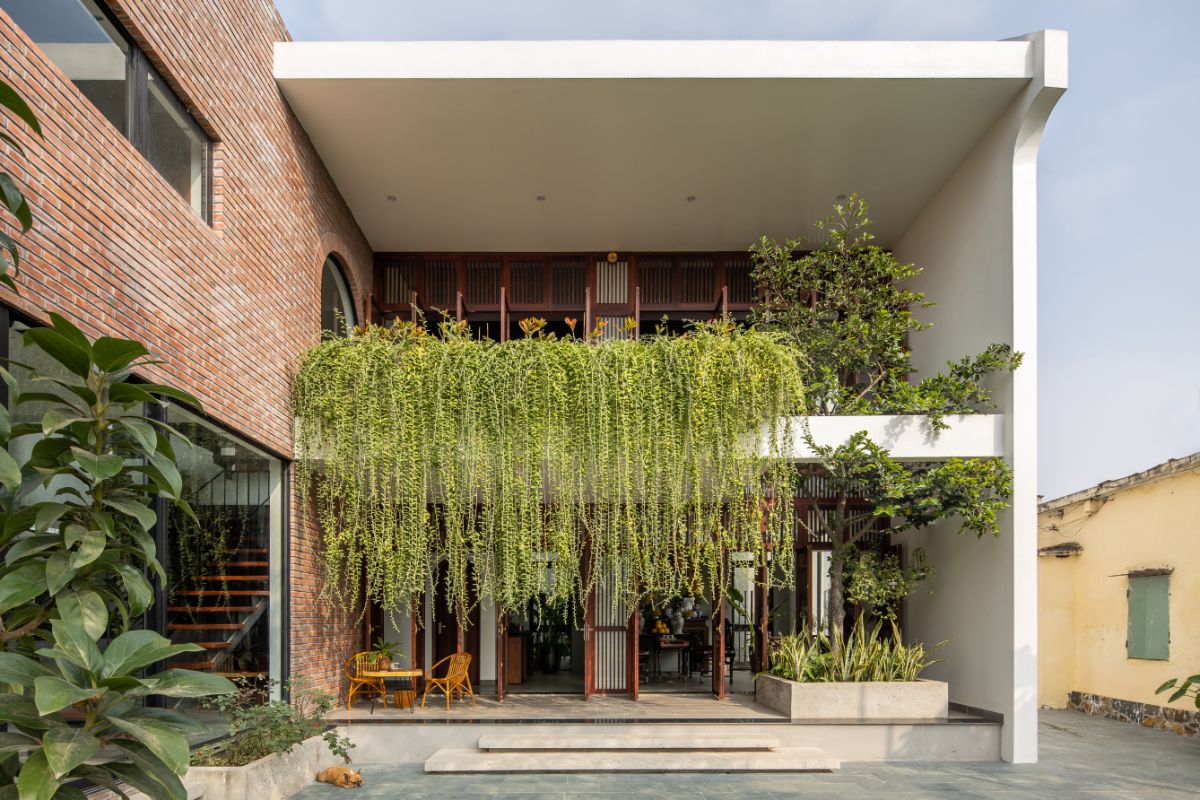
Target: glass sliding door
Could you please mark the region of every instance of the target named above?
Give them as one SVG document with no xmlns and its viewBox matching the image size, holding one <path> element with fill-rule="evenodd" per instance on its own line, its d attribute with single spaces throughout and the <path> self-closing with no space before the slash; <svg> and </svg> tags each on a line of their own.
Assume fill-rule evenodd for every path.
<svg viewBox="0 0 1200 800">
<path fill-rule="evenodd" d="M 170 405 L 165 420 L 191 442 L 173 439 L 183 482 L 183 494 L 195 515 L 174 507 L 166 517 L 167 634 L 173 641 L 198 643 L 205 651 L 182 657 L 172 665 L 248 679 L 282 679 L 282 548 L 282 462 L 215 426 L 186 409 Z"/>
</svg>

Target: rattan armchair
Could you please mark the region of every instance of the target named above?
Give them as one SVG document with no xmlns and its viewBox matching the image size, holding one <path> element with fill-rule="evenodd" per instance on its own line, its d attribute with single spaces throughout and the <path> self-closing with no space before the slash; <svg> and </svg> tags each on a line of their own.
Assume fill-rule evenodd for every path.
<svg viewBox="0 0 1200 800">
<path fill-rule="evenodd" d="M 471 703 L 475 704 L 475 698 L 469 678 L 469 668 L 472 656 L 468 653 L 457 652 L 440 660 L 431 667 L 426 677 L 425 687 L 421 704 L 424 708 L 426 699 L 431 689 L 435 688 L 441 691 L 446 699 L 446 708 L 448 712 L 451 707 L 452 696 L 457 694 L 460 699 L 464 690 L 471 698 Z M 437 677 L 434 672 L 443 664 L 447 664 L 446 671 L 443 676 Z"/>
<path fill-rule="evenodd" d="M 355 695 L 365 691 L 372 696 L 378 694 L 386 708 L 387 696 L 384 680 L 378 677 L 363 677 L 362 672 L 380 669 L 385 658 L 381 653 L 370 651 L 363 651 L 355 654 L 346 660 L 343 670 L 348 681 L 347 702 L 347 710 L 350 709 Z"/>
</svg>

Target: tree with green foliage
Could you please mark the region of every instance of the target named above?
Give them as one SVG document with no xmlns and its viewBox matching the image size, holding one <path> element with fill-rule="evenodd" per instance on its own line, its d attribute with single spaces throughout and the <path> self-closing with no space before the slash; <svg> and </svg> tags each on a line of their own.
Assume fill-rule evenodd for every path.
<svg viewBox="0 0 1200 800">
<path fill-rule="evenodd" d="M 198 645 L 176 645 L 153 631 L 134 629 L 155 597 L 147 574 L 164 579 L 151 531 L 156 521 L 152 500 L 161 496 L 187 510 L 171 440 L 183 437 L 163 422 L 144 416 L 145 405 L 171 398 L 198 405 L 196 398 L 170 387 L 133 381 L 133 371 L 152 362 L 142 344 L 109 336 L 92 341 L 62 316 L 50 314 L 51 326 L 24 332 L 25 345 L 47 355 L 55 368 L 45 372 L 13 362 L 0 370 L 8 391 L 8 405 L 0 403 L 0 723 L 0 798 L 25 800 L 84 799 L 83 791 L 67 784 L 83 779 L 124 795 L 130 785 L 151 797 L 184 800 L 186 792 L 180 779 L 189 766 L 188 732 L 197 730 L 198 722 L 180 713 L 142 704 L 146 697 L 196 698 L 235 690 L 224 677 L 178 669 L 146 670 L 180 653 L 200 651 Z M 28 205 L 10 175 L 0 173 L 0 196 L 24 232 L 33 224 Z M 0 104 L 38 131 L 34 115 L 10 87 L 0 81 Z M 8 269 L 19 263 L 16 239 L 4 233 L 0 244 L 6 252 L 0 282 L 16 289 Z M 14 424 L 9 408 L 37 409 L 41 420 Z M 28 458 L 19 463 L 10 453 L 9 444 L 33 442 Z M 14 137 L 4 132 L 3 140 L 16 147 Z"/>
<path fill-rule="evenodd" d="M 856 195 L 834 206 L 834 214 L 814 224 L 823 242 L 809 251 L 803 238 L 779 242 L 764 237 L 751 248 L 756 284 L 761 287 L 761 303 L 751 313 L 756 324 L 786 332 L 803 352 L 801 367 L 807 415 L 926 414 L 935 429 L 944 428 L 946 415 L 974 413 L 991 407 L 991 394 L 985 382 L 990 374 L 1016 369 L 1022 357 L 1005 344 L 992 344 L 981 354 L 948 363 L 946 371 L 914 381 L 910 335 L 929 328 L 912 311 L 934 305 L 923 294 L 906 286 L 921 270 L 896 258 L 892 252 L 873 244 L 866 202 Z M 829 621 L 831 635 L 845 626 L 845 553 L 886 522 L 885 533 L 896 534 L 949 518 L 961 519 L 961 530 L 981 535 L 998 533 L 997 516 L 1011 496 L 1011 470 L 1002 459 L 953 459 L 939 463 L 906 463 L 892 459 L 889 453 L 861 431 L 839 446 L 820 446 L 806 430 L 804 437 L 818 460 L 799 482 L 803 494 L 833 498 L 833 507 L 818 515 L 809 536 L 827 534 L 832 546 Z M 853 498 L 866 500 L 867 510 L 854 511 Z M 799 521 L 808 530 L 809 519 Z"/>
</svg>

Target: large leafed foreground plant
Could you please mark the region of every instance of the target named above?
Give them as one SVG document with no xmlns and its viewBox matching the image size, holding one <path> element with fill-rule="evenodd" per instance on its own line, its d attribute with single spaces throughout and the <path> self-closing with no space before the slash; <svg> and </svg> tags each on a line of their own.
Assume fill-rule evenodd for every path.
<svg viewBox="0 0 1200 800">
<path fill-rule="evenodd" d="M 614 599 L 630 600 L 645 593 L 704 595 L 727 584 L 728 553 L 751 552 L 760 567 L 772 549 L 772 580 L 791 582 L 794 469 L 783 460 L 791 433 L 767 421 L 796 412 L 802 394 L 796 350 L 778 334 L 713 322 L 682 336 L 596 342 L 537 335 L 504 344 L 469 338 L 463 326 L 443 325 L 439 338 L 407 324 L 326 341 L 305 354 L 295 385 L 301 489 L 314 504 L 323 536 L 329 590 L 355 600 L 364 579 L 367 595 L 388 609 L 400 607 L 423 593 L 432 567 L 448 562 L 447 593 L 459 609 L 470 605 L 472 596 L 492 596 L 500 608 L 515 609 L 544 592 L 553 602 L 579 596 L 598 580 L 612 581 Z"/>
<path fill-rule="evenodd" d="M 197 645 L 174 645 L 153 631 L 129 629 L 154 601 L 148 575 L 164 578 L 150 531 L 158 518 L 150 503 L 158 495 L 192 513 L 180 496 L 181 482 L 170 440 L 180 435 L 162 422 L 143 415 L 147 404 L 169 397 L 198 404 L 194 397 L 169 387 L 133 382 L 132 371 L 146 364 L 147 349 L 139 343 L 105 336 L 92 341 L 64 318 L 51 314 L 51 328 L 33 328 L 24 334 L 25 353 L 46 355 L 50 368 L 44 372 L 12 363 L 0 368 L 8 394 L 0 404 L 0 724 L 0 800 L 84 800 L 78 784 L 88 782 L 109 788 L 122 798 L 130 786 L 153 798 L 184 800 L 187 794 L 180 779 L 190 764 L 186 733 L 199 725 L 182 714 L 144 705 L 150 695 L 195 698 L 234 690 L 225 677 L 175 669 L 155 671 L 153 665 Z M 32 225 L 32 212 L 12 176 L 0 168 L 0 201 L 25 233 Z M 14 237 L 0 230 L 0 283 L 14 290 L 19 251 Z M 8 84 L 0 80 L 0 107 L 41 134 L 34 113 Z M 0 139 L 19 155 L 22 147 L 11 133 L 0 132 Z M 13 424 L 12 406 L 38 421 Z"/>
</svg>

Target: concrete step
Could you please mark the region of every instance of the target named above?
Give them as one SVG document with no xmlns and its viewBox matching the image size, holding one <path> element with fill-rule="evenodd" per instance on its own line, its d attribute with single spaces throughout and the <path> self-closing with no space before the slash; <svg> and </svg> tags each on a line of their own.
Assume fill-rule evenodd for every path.
<svg viewBox="0 0 1200 800">
<path fill-rule="evenodd" d="M 425 762 L 425 773 L 600 773 L 801 772 L 840 770 L 840 761 L 815 747 L 782 747 L 773 750 L 743 751 L 718 750 L 676 752 L 668 753 L 646 750 L 616 751 L 483 751 L 476 749 L 443 749 L 436 752 Z"/>
<path fill-rule="evenodd" d="M 779 746 L 779 738 L 772 736 L 690 736 L 661 734 L 624 736 L 614 735 L 558 736 L 547 734 L 485 734 L 480 737 L 478 744 L 480 751 L 628 751 L 632 750 L 655 751 L 729 750 L 738 751 L 768 751 Z"/>
</svg>

